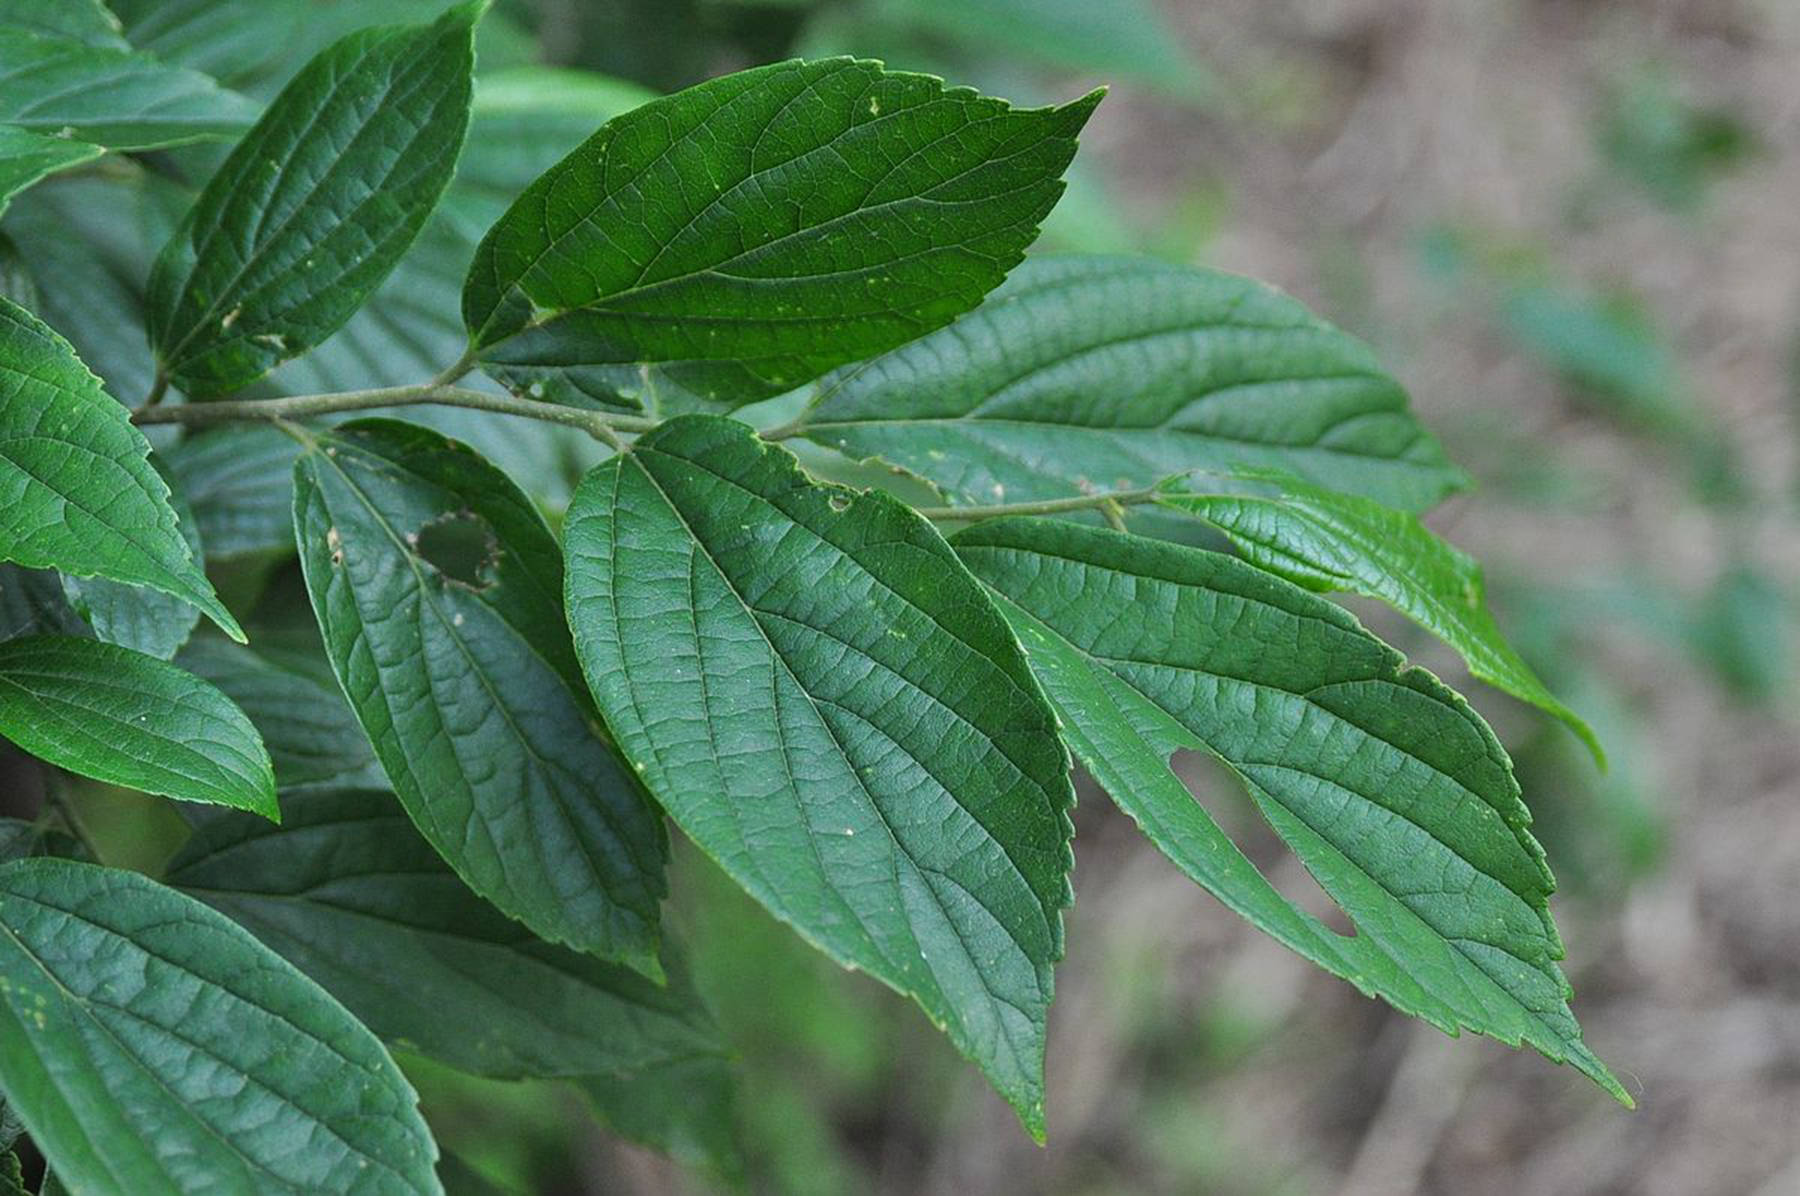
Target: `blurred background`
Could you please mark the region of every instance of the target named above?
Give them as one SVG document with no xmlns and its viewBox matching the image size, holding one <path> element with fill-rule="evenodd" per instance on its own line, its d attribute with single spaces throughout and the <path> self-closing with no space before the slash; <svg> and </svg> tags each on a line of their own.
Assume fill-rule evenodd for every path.
<svg viewBox="0 0 1800 1196">
<path fill-rule="evenodd" d="M 1057 101 L 1109 84 L 1042 248 L 1147 254 L 1268 279 L 1375 346 L 1476 488 L 1431 514 L 1432 526 L 1483 561 L 1500 623 L 1558 692 L 1597 727 L 1612 756 L 1604 774 L 1566 731 L 1468 678 L 1455 657 L 1380 608 L 1355 607 L 1380 634 L 1468 694 L 1511 750 L 1562 889 L 1554 901 L 1586 1037 L 1640 1100 L 1628 1114 L 1574 1072 L 1480 1039 L 1454 1040 L 1392 1014 L 1254 932 L 1165 862 L 1090 784 L 1082 787 L 1073 909 L 1051 1017 L 1048 1146 L 1040 1148 L 911 1004 L 815 955 L 691 851 L 678 852 L 672 917 L 694 949 L 701 984 L 742 1061 L 741 1115 L 751 1191 L 787 1194 L 1171 1193 L 1514 1196 L 1800 1195 L 1800 695 L 1795 685 L 1800 503 L 1800 0 L 500 0 L 482 29 L 483 64 L 549 61 L 665 91 L 762 61 L 846 51 L 936 73 L 1025 104 Z M 602 1133 L 575 1096 L 555 1087 L 478 1082 L 408 1059 L 439 1137 L 458 1160 L 452 1192 L 669 1194 L 712 1191 L 706 1177 Z M 1228 783 L 1193 765 L 1193 788 L 1278 885 L 1318 911 L 1324 898 Z M 306 9 L 308 38 L 377 18 L 401 0 L 280 0 Z M 187 0 L 116 0 L 127 21 L 179 46 Z M 225 26 L 216 45 L 224 67 L 285 49 L 233 43 Z M 329 369 L 324 350 L 291 369 Z"/>
<path fill-rule="evenodd" d="M 1454 1040 L 1401 1018 L 1287 954 L 1181 877 L 1089 786 L 1078 821 L 1077 898 L 1051 1019 L 1049 1145 L 1040 1149 L 916 1011 L 866 979 L 841 974 L 750 907 L 690 852 L 673 885 L 718 1014 L 744 1055 L 746 1133 L 759 1186 L 784 1193 L 1756 1194 L 1800 1194 L 1800 743 L 1793 626 L 1800 566 L 1800 5 L 1788 0 L 1274 0 L 541 0 L 509 7 L 548 58 L 671 89 L 722 71 L 797 54 L 854 51 L 1030 103 L 1110 84 L 1043 247 L 1145 253 L 1251 274 L 1277 284 L 1375 345 L 1477 488 L 1434 513 L 1433 526 L 1485 562 L 1500 621 L 1557 690 L 1600 728 L 1613 762 L 1602 775 L 1569 734 L 1474 682 L 1407 624 L 1358 608 L 1382 633 L 1470 694 L 1512 750 L 1562 888 L 1555 902 L 1587 1040 L 1619 1070 L 1642 1107 L 1626 1114 L 1571 1072 L 1479 1039 Z M 547 1119 L 529 1102 L 514 1132 L 470 1134 L 471 1158 L 550 1190 L 659 1193 L 697 1190 L 698 1182 L 658 1159 Z M 1195 772 L 1195 789 L 1292 893 L 1310 882 L 1219 779 Z"/>
</svg>

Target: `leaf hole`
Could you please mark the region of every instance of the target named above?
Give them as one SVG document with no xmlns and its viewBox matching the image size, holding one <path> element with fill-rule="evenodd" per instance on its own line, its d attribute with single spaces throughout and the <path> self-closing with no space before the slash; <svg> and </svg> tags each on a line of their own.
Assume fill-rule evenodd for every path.
<svg viewBox="0 0 1800 1196">
<path fill-rule="evenodd" d="M 1241 780 L 1208 752 L 1182 749 L 1172 754 L 1168 765 L 1275 890 L 1291 904 L 1318 919 L 1332 932 L 1347 938 L 1356 937 L 1356 927 L 1340 906 L 1322 887 L 1293 850 L 1263 816 Z"/>
<path fill-rule="evenodd" d="M 852 503 L 852 497 L 848 494 L 834 490 L 828 494 L 827 500 L 828 504 L 834 512 L 842 513 L 848 510 Z"/>
<path fill-rule="evenodd" d="M 435 568 L 447 581 L 479 591 L 487 589 L 496 583 L 495 570 L 499 555 L 499 545 L 487 522 L 467 510 L 442 515 L 420 527 L 413 544 L 414 550 L 421 559 Z"/>
</svg>

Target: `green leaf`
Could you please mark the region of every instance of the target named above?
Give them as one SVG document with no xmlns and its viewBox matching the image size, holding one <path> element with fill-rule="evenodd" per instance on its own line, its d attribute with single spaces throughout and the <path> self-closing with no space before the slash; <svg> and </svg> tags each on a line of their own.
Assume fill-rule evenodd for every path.
<svg viewBox="0 0 1800 1196">
<path fill-rule="evenodd" d="M 0 297 L 0 558 L 33 568 L 53 567 L 79 577 L 102 576 L 123 583 L 148 586 L 192 603 L 238 639 L 243 636 L 231 614 L 220 603 L 179 532 L 167 485 L 148 461 L 149 446 L 121 406 L 108 396 L 65 340 L 25 310 Z"/>
<path fill-rule="evenodd" d="M 43 135 L 0 123 L 0 214 L 4 213 L 13 196 L 49 174 L 78 165 L 101 155 L 104 149 L 90 143 Z"/>
<path fill-rule="evenodd" d="M 271 758 L 278 789 L 285 795 L 318 788 L 385 786 L 386 780 L 365 735 L 321 660 L 324 677 L 312 675 L 295 661 L 276 659 L 247 647 L 213 638 L 192 641 L 176 660 L 179 665 L 215 685 L 248 716 L 259 731 Z"/>
<path fill-rule="evenodd" d="M 1546 904 L 1553 885 L 1506 755 L 1486 725 L 1454 693 L 1371 636 L 1342 608 L 1228 556 L 1074 524 L 1005 519 L 977 525 L 954 537 L 958 554 L 999 597 L 1061 717 L 1063 733 L 1083 763 L 1164 854 L 1232 909 L 1312 962 L 1452 1034 L 1464 1027 L 1574 1065 L 1626 1104 L 1631 1099 L 1585 1043 L 1567 1001 L 1571 990 L 1556 963 L 1564 953 Z M 1225 835 L 1169 768 L 1171 754 L 1192 748 L 1212 754 L 1243 783 L 1263 816 L 1355 925 L 1354 936 L 1341 936 L 1279 894 Z"/>
<path fill-rule="evenodd" d="M 0 866 L 0 1086 L 63 1183 L 75 1192 L 127 1192 L 149 1196 L 190 1192 L 441 1193 L 432 1169 L 437 1151 L 417 1110 L 414 1092 L 374 1036 L 315 984 L 223 916 L 195 900 L 134 873 L 60 860 L 27 860 Z"/>
<path fill-rule="evenodd" d="M 87 44 L 74 38 L 8 28 L 0 39 L 0 122 L 53 136 L 73 138 L 118 150 L 139 150 L 240 133 L 257 116 L 254 102 L 219 87 L 211 78 L 126 49 Z"/>
<path fill-rule="evenodd" d="M 1604 750 L 1586 723 L 1552 694 L 1506 640 L 1485 602 L 1481 569 L 1473 559 L 1432 534 L 1418 518 L 1362 498 L 1340 494 L 1276 471 L 1240 471 L 1228 478 L 1253 485 L 1255 493 L 1198 493 L 1171 486 L 1158 499 L 1159 504 L 1199 517 L 1227 534 L 1247 561 L 1314 591 L 1347 591 L 1385 602 L 1446 642 L 1462 656 L 1473 675 L 1565 721 L 1603 764 Z"/>
<path fill-rule="evenodd" d="M 630 1073 L 702 1056 L 720 1058 L 724 1051 L 699 1000 L 676 968 L 667 988 L 616 965 L 542 942 L 471 892 L 417 833 L 392 795 L 365 790 L 284 795 L 287 819 L 280 828 L 243 816 L 207 821 L 171 864 L 167 881 L 218 908 L 322 984 L 380 1036 L 474 1074 L 510 1079 Z"/>
<path fill-rule="evenodd" d="M 1099 93 L 1058 109 L 1021 110 L 926 76 L 883 71 L 878 63 L 836 59 L 776 64 L 720 78 L 618 116 L 524 192 L 483 241 L 469 274 L 462 310 L 484 369 L 513 388 L 566 401 L 616 401 L 650 363 L 700 399 L 735 405 L 778 394 L 837 366 L 910 340 L 971 308 L 1017 263 L 1062 189 L 1059 179 Z"/>
<path fill-rule="evenodd" d="M 823 952 L 910 995 L 1014 1105 L 1033 1134 L 1043 1135 L 1042 1050 L 1053 963 L 1062 953 L 1061 909 L 1069 903 L 1071 786 L 1051 715 L 1004 622 L 930 525 L 892 497 L 812 484 L 785 450 L 763 444 L 746 424 L 693 415 L 668 422 L 584 478 L 566 518 L 568 613 L 585 674 L 622 749 L 672 818 L 743 887 Z"/>
<path fill-rule="evenodd" d="M 295 440 L 279 429 L 265 423 L 221 426 L 186 437 L 166 453 L 166 462 L 193 510 L 195 522 L 211 558 L 269 552 L 290 552 L 293 548 L 292 501 L 292 467 L 299 450 Z"/>
<path fill-rule="evenodd" d="M 94 45 L 124 47 L 120 22 L 100 0 L 0 0 L 0 27 L 71 38 Z"/>
<path fill-rule="evenodd" d="M 73 610 L 90 625 L 96 638 L 165 660 L 171 659 L 186 641 L 198 623 L 199 610 L 184 601 L 153 590 L 100 578 L 86 579 L 64 577 L 64 591 Z M 153 454 L 151 464 L 170 486 L 170 504 L 179 521 L 178 528 L 196 563 L 204 560 L 203 547 L 195 517 L 165 464 Z"/>
<path fill-rule="evenodd" d="M 91 630 L 69 605 L 64 591 L 62 578 L 52 570 L 23 569 L 12 564 L 0 564 L 0 641 L 37 634 L 91 635 Z"/>
<path fill-rule="evenodd" d="M 800 429 L 809 438 L 859 458 L 878 457 L 932 482 L 954 501 L 981 504 L 1074 496 L 1089 490 L 1148 486 L 1183 470 L 1249 465 L 1286 469 L 1315 482 L 1410 510 L 1424 509 L 1466 482 L 1407 409 L 1407 396 L 1365 345 L 1313 317 L 1302 305 L 1263 284 L 1219 272 L 1132 258 L 1052 257 L 1028 260 L 986 304 L 950 327 L 827 379 Z"/>
<path fill-rule="evenodd" d="M 431 25 L 370 29 L 345 37 L 310 62 L 278 96 L 209 182 L 184 224 L 158 259 L 150 281 L 151 339 L 161 370 L 191 397 L 208 397 L 238 389 L 326 338 L 347 321 L 411 246 L 450 179 L 468 123 L 473 24 L 487 0 L 454 7 Z"/>
<path fill-rule="evenodd" d="M 472 889 L 543 936 L 657 976 L 658 913 L 666 844 L 660 820 L 610 751 L 586 695 L 561 608 L 562 568 L 557 545 L 529 500 L 507 478 L 464 446 L 424 429 L 385 420 L 341 426 L 308 447 L 295 469 L 295 525 L 306 582 L 334 670 L 408 814 Z"/>
<path fill-rule="evenodd" d="M 70 856 L 82 850 L 78 842 L 66 833 L 39 822 L 28 822 L 15 818 L 0 818 L 0 863 L 42 855 Z M 11 1115 L 0 1100 L 0 1145 L 11 1145 L 6 1133 Z"/>
<path fill-rule="evenodd" d="M 0 643 L 0 732 L 28 753 L 81 775 L 151 793 L 247 810 L 279 820 L 270 758 L 250 720 L 216 687 L 164 661 L 111 644 L 66 636 L 37 636 Z"/>
<path fill-rule="evenodd" d="M 736 1125 L 737 1079 L 728 1059 L 718 1055 L 705 1055 L 648 1067 L 632 1073 L 586 1077 L 577 1083 L 600 1120 L 615 1133 L 663 1153 L 686 1166 L 707 1169 L 734 1187 L 740 1187 L 745 1165 Z"/>
</svg>

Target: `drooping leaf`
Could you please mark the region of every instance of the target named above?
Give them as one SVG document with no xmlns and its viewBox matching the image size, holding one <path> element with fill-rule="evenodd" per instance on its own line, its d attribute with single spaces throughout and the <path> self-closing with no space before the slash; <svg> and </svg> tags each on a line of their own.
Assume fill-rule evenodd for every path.
<svg viewBox="0 0 1800 1196">
<path fill-rule="evenodd" d="M 823 951 L 911 996 L 988 1075 L 1035 1135 L 1043 1134 L 1042 1050 L 1053 963 L 1062 953 L 1061 909 L 1068 904 L 1072 790 L 1050 712 L 1004 623 L 931 526 L 893 498 L 813 484 L 784 450 L 763 444 L 746 425 L 716 416 L 686 416 L 666 424 L 584 478 L 566 518 L 568 614 L 585 675 L 619 744 L 665 811 L 747 891 Z"/>
<path fill-rule="evenodd" d="M 1158 500 L 1162 505 L 1199 517 L 1227 534 L 1247 561 L 1314 591 L 1352 592 L 1387 603 L 1445 641 L 1463 657 L 1473 675 L 1565 721 L 1602 762 L 1605 754 L 1587 723 L 1554 696 L 1506 640 L 1485 602 L 1481 569 L 1474 560 L 1431 533 L 1417 517 L 1359 497 L 1341 494 L 1288 475 L 1269 471 L 1238 471 L 1234 477 L 1254 488 L 1240 493 L 1202 493 L 1203 478 L 1167 490 Z"/>
<path fill-rule="evenodd" d="M 37 33 L 67 37 L 99 46 L 124 47 L 120 22 L 100 0 L 0 0 L 0 26 Z"/>
<path fill-rule="evenodd" d="M 48 136 L 0 123 L 0 214 L 4 213 L 13 196 L 49 174 L 75 166 L 99 156 L 104 152 L 102 148 L 87 142 Z"/>
<path fill-rule="evenodd" d="M 214 427 L 184 438 L 164 455 L 170 471 L 179 482 L 194 513 L 196 525 L 210 555 L 214 558 L 268 552 L 287 552 L 293 550 L 292 473 L 298 447 L 293 438 L 272 425 L 258 423 Z"/>
<path fill-rule="evenodd" d="M 666 846 L 660 820 L 606 745 L 581 680 L 560 604 L 562 569 L 557 545 L 530 502 L 511 481 L 464 446 L 422 428 L 382 420 L 344 425 L 309 446 L 295 469 L 295 528 L 308 589 L 337 677 L 409 816 L 470 887 L 540 935 L 657 976 L 658 911 Z"/>
<path fill-rule="evenodd" d="M 56 137 L 68 137 L 119 150 L 138 150 L 179 144 L 201 138 L 237 135 L 255 119 L 257 108 L 250 100 L 222 88 L 211 78 L 127 49 L 88 44 L 75 38 L 8 27 L 0 38 L 0 122 Z"/>
<path fill-rule="evenodd" d="M 211 638 L 190 642 L 177 659 L 179 665 L 220 688 L 250 719 L 260 732 L 271 759 L 277 784 L 283 795 L 320 788 L 385 786 L 385 778 L 364 733 L 324 665 L 325 677 L 311 675 L 294 661 L 272 657 L 249 647 Z"/>
<path fill-rule="evenodd" d="M 468 1072 L 501 1078 L 625 1075 L 697 1057 L 722 1058 L 723 1050 L 707 1015 L 677 968 L 665 988 L 619 966 L 544 943 L 471 892 L 417 832 L 391 794 L 348 790 L 284 796 L 287 818 L 279 829 L 244 816 L 209 820 L 170 865 L 167 881 L 218 908 L 328 989 L 377 1034 Z"/>
<path fill-rule="evenodd" d="M 1150 486 L 1182 470 L 1250 465 L 1286 469 L 1315 482 L 1410 510 L 1426 508 L 1465 482 L 1407 408 L 1407 397 L 1366 346 L 1317 319 L 1297 302 L 1262 284 L 1225 273 L 1139 259 L 1071 256 L 1028 260 L 986 304 L 949 327 L 821 382 L 821 398 L 803 419 L 804 435 L 855 457 L 879 457 L 937 485 L 954 502 L 981 504 L 1072 496 L 1090 490 Z"/>
<path fill-rule="evenodd" d="M 487 0 L 471 0 L 425 26 L 381 27 L 353 33 L 321 53 L 280 93 L 211 179 L 184 224 L 158 259 L 150 280 L 150 334 L 161 370 L 192 398 L 234 391 L 323 340 L 350 318 L 413 243 L 451 177 L 468 122 L 473 24 Z"/>
<path fill-rule="evenodd" d="M 442 1192 L 431 1168 L 437 1153 L 408 1084 L 373 1035 L 314 983 L 221 914 L 144 876 L 71 861 L 32 859 L 0 866 L 0 1086 L 63 1183 L 72 1191 L 153 1194 L 206 1191 L 415 1194 Z"/>
<path fill-rule="evenodd" d="M 524 192 L 484 239 L 469 274 L 462 310 L 484 369 L 510 386 L 563 401 L 613 402 L 641 384 L 641 367 L 651 365 L 699 399 L 736 405 L 779 394 L 834 367 L 910 340 L 971 308 L 1016 264 L 1061 190 L 1060 178 L 1098 94 L 1057 109 L 1021 110 L 926 76 L 884 71 L 877 63 L 836 59 L 776 64 L 720 78 L 618 116 Z"/>
<path fill-rule="evenodd" d="M 27 311 L 0 297 L 0 558 L 33 568 L 53 567 L 79 577 L 101 576 L 129 584 L 149 586 L 193 604 L 236 638 L 243 634 L 214 593 L 179 532 L 166 483 L 148 461 L 149 446 L 121 406 L 107 395 L 66 341 Z"/>
<path fill-rule="evenodd" d="M 90 626 L 96 638 L 162 659 L 170 660 L 190 636 L 199 621 L 199 610 L 186 602 L 155 590 L 99 578 L 63 577 L 63 588 L 73 610 Z M 170 505 L 178 520 L 178 528 L 195 562 L 204 561 L 203 544 L 193 513 L 162 459 L 153 455 L 150 462 L 170 488 Z"/>
<path fill-rule="evenodd" d="M 65 769 L 111 783 L 184 800 L 235 807 L 278 820 L 273 773 L 268 754 L 250 720 L 216 687 L 166 662 L 116 645 L 66 636 L 36 636 L 0 642 L 0 733 L 29 753 Z"/>
<path fill-rule="evenodd" d="M 999 597 L 1061 717 L 1063 733 L 1083 763 L 1166 856 L 1240 915 L 1318 965 L 1451 1033 L 1467 1028 L 1572 1064 L 1627 1104 L 1630 1098 L 1582 1040 L 1558 961 L 1564 952 L 1546 904 L 1553 885 L 1507 757 L 1489 729 L 1453 692 L 1368 634 L 1342 608 L 1229 556 L 1063 522 L 1003 520 L 975 525 L 954 537 L 957 553 Z M 1354 936 L 1339 935 L 1273 889 L 1169 769 L 1170 756 L 1186 748 L 1210 753 L 1242 782 L 1263 816 L 1355 925 Z"/>
</svg>

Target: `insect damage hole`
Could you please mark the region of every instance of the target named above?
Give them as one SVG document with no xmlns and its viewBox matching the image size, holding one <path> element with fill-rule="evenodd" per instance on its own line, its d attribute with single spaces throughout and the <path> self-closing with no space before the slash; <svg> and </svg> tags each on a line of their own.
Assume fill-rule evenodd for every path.
<svg viewBox="0 0 1800 1196">
<path fill-rule="evenodd" d="M 414 552 L 449 581 L 479 591 L 495 585 L 494 571 L 499 557 L 499 545 L 487 521 L 467 510 L 445 514 L 423 525 L 419 530 L 413 544 Z"/>
</svg>

